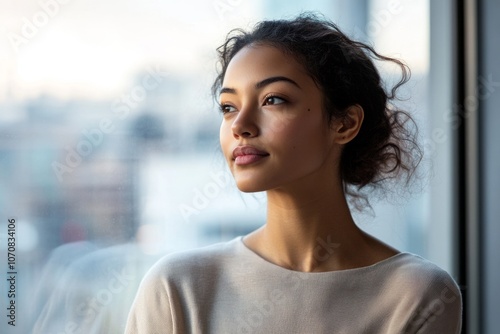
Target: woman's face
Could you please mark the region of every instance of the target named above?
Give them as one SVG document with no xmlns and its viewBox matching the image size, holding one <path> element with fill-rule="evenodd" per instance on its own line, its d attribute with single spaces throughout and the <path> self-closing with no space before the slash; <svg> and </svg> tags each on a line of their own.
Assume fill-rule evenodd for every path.
<svg viewBox="0 0 500 334">
<path fill-rule="evenodd" d="M 340 145 L 335 143 L 335 132 L 326 122 L 323 110 L 322 93 L 301 64 L 275 47 L 263 45 L 250 45 L 239 51 L 229 63 L 223 82 L 220 96 L 223 118 L 220 130 L 220 139 L 222 150 L 239 189 L 245 192 L 252 192 L 291 187 L 302 184 L 308 184 L 334 177 L 336 165 L 340 152 Z"/>
</svg>

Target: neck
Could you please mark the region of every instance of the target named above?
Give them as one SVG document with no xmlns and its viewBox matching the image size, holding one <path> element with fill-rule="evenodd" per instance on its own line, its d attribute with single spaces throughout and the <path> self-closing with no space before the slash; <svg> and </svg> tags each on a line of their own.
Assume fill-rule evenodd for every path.
<svg viewBox="0 0 500 334">
<path fill-rule="evenodd" d="M 361 233 L 354 223 L 342 190 L 340 187 L 325 192 L 317 189 L 312 192 L 306 192 L 300 191 L 296 192 L 268 191 L 268 199 L 267 222 L 262 231 L 263 240 L 269 248 L 269 252 L 276 255 L 275 261 L 279 261 L 282 266 L 301 271 L 316 271 L 339 266 L 341 261 L 340 253 L 346 251 L 348 247 L 360 239 Z"/>
<path fill-rule="evenodd" d="M 265 259 L 281 267 L 304 272 L 341 270 L 361 267 L 370 265 L 397 254 L 397 250 L 390 247 L 360 230 L 353 221 L 345 196 L 340 178 L 331 177 L 331 171 L 311 175 L 301 180 L 295 180 L 293 185 L 283 186 L 267 191 L 267 221 L 264 226 L 245 237 L 244 242 L 251 249 Z"/>
<path fill-rule="evenodd" d="M 368 266 L 385 259 L 399 252 L 361 231 L 354 222 L 344 194 L 342 181 L 339 176 L 335 177 L 328 166 L 334 166 L 334 163 L 325 163 L 325 167 L 320 170 L 290 184 L 267 190 L 267 221 L 264 226 L 246 236 L 243 241 L 252 250 L 268 261 L 282 267 L 298 271 L 309 272 L 334 271 Z"/>
</svg>

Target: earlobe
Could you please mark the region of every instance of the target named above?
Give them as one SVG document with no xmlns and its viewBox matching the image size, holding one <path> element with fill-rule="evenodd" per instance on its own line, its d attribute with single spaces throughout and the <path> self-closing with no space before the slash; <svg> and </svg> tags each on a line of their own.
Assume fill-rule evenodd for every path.
<svg viewBox="0 0 500 334">
<path fill-rule="evenodd" d="M 339 119 L 335 131 L 335 141 L 339 144 L 346 144 L 354 139 L 358 134 L 362 124 L 364 117 L 364 110 L 360 105 L 356 104 L 351 106 L 347 108 L 345 118 Z"/>
</svg>

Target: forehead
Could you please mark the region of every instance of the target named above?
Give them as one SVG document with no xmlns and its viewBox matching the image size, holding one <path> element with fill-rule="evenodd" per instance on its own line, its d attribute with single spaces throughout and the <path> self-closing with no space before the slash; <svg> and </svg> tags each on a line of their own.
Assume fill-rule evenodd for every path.
<svg viewBox="0 0 500 334">
<path fill-rule="evenodd" d="M 234 86 L 238 84 L 257 82 L 267 77 L 276 76 L 284 76 L 292 78 L 293 80 L 305 82 L 310 81 L 312 82 L 312 78 L 308 75 L 303 65 L 298 62 L 295 58 L 288 54 L 273 46 L 257 44 L 259 45 L 252 44 L 244 47 L 232 58 L 226 70 L 223 82 L 223 86 Z"/>
</svg>

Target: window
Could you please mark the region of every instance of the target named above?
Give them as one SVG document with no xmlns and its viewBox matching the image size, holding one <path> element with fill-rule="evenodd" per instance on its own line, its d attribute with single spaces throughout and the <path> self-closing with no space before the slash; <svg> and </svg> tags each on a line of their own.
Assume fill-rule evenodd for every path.
<svg viewBox="0 0 500 334">
<path fill-rule="evenodd" d="M 105 327 L 108 333 L 122 332 L 129 307 L 142 276 L 157 259 L 167 253 L 230 239 L 255 229 L 265 222 L 265 196 L 261 194 L 246 195 L 237 192 L 218 147 L 218 129 L 220 118 L 210 94 L 210 87 L 215 74 L 215 47 L 221 44 L 227 32 L 234 27 L 247 28 L 261 19 L 291 16 L 303 10 L 321 11 L 352 36 L 373 44 L 378 51 L 407 61 L 414 75 L 402 93 L 408 100 L 401 103 L 415 114 L 421 130 L 426 159 L 423 164 L 424 176 L 423 190 L 404 201 L 389 197 L 389 202 L 373 202 L 373 214 L 355 215 L 361 227 L 399 249 L 420 254 L 452 272 L 452 206 L 450 169 L 452 149 L 449 120 L 434 110 L 451 110 L 450 70 L 446 65 L 452 51 L 446 40 L 446 29 L 450 14 L 443 10 L 440 22 L 431 20 L 429 1 L 259 1 L 223 0 L 187 2 L 127 1 L 78 2 L 57 0 L 47 0 L 28 4 L 11 4 L 9 9 L 1 11 L 6 38 L 2 39 L 0 74 L 0 186 L 0 250 L 5 255 L 8 230 L 15 225 L 16 247 L 15 252 L 16 326 L 21 333 L 33 328 L 41 333 L 94 333 Z M 11 302 L 2 291 L 1 307 L 5 310 Z M 389 80 L 394 79 L 390 68 L 380 68 Z M 6 272 L 8 256 L 2 256 L 0 267 Z M 0 328 L 12 328 L 3 320 Z"/>
</svg>

